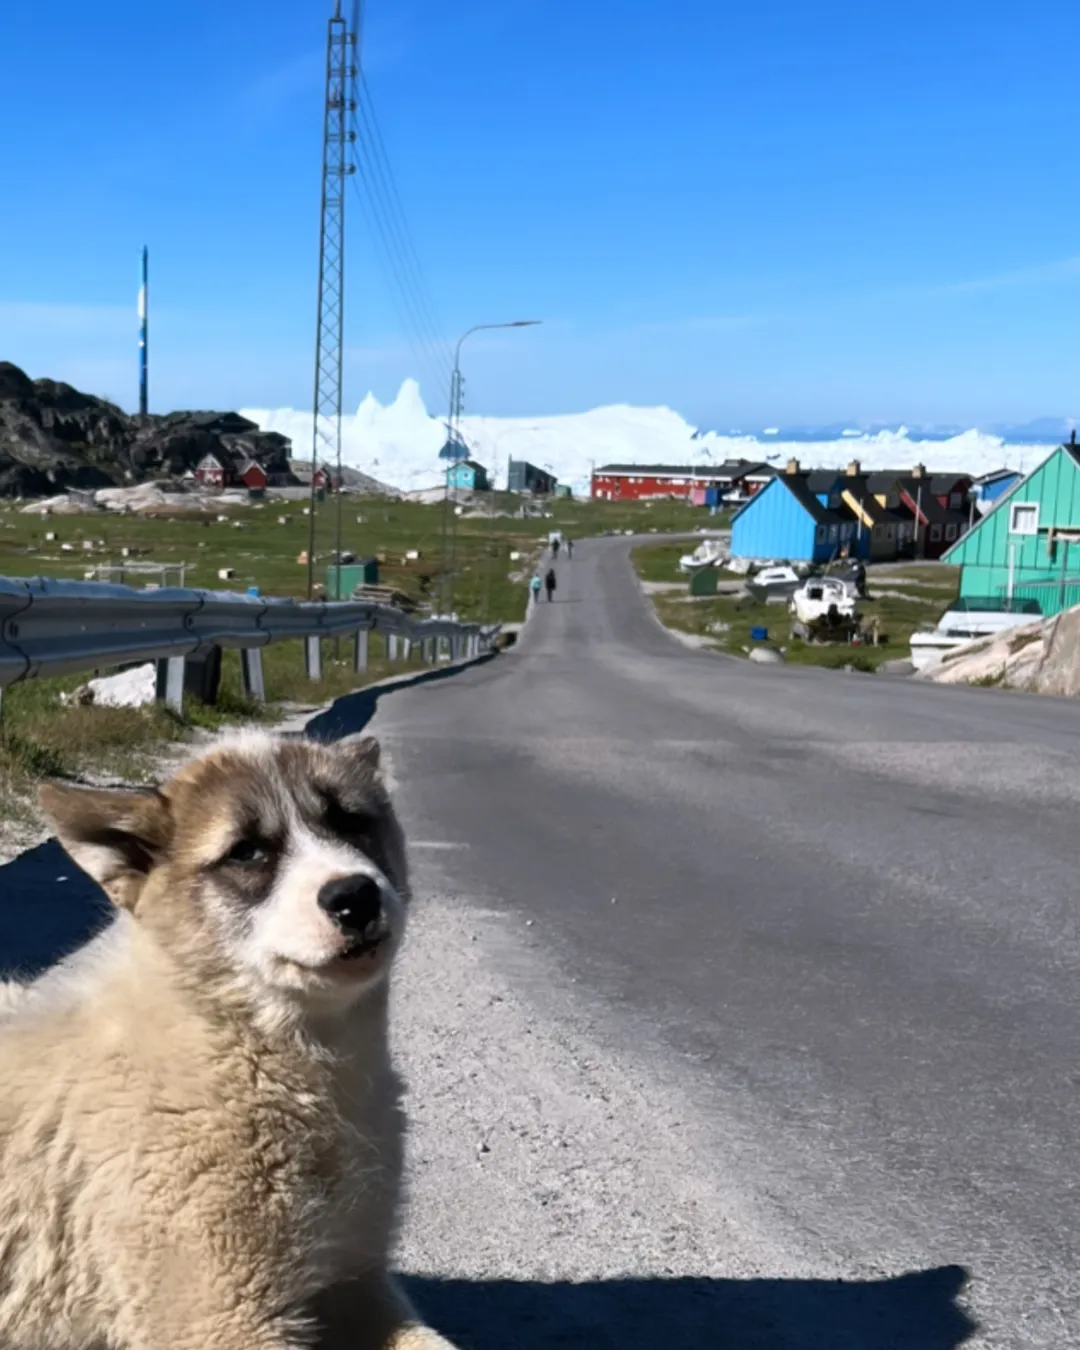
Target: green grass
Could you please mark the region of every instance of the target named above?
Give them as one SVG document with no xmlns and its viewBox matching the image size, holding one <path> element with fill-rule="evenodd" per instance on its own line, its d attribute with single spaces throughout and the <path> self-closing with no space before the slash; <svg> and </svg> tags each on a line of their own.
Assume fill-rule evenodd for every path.
<svg viewBox="0 0 1080 1350">
<path fill-rule="evenodd" d="M 43 517 L 23 515 L 13 503 L 0 503 L 0 574 L 16 577 L 42 575 L 80 580 L 94 563 L 123 564 L 122 548 L 133 550 L 131 561 L 187 565 L 186 584 L 196 588 L 241 590 L 257 585 L 265 595 L 305 597 L 308 570 L 296 560 L 308 547 L 309 521 L 302 502 L 265 502 L 222 511 L 230 520 L 219 523 L 214 516 L 190 513 L 147 517 L 107 515 Z M 680 502 L 612 503 L 555 499 L 550 505 L 552 519 L 470 515 L 457 517 L 454 575 L 454 608 L 465 620 L 516 621 L 525 615 L 529 568 L 549 530 L 559 528 L 574 539 L 614 530 L 690 531 L 707 519 L 703 511 Z M 380 579 L 424 603 L 439 604 L 446 514 L 444 506 L 349 497 L 342 503 L 342 545 L 354 554 L 380 556 Z M 323 502 L 316 512 L 316 580 L 323 583 L 336 535 L 336 502 Z M 518 498 L 496 493 L 489 503 L 497 512 L 517 509 Z M 219 569 L 234 568 L 235 579 L 219 581 Z M 407 562 L 405 553 L 419 550 L 419 559 Z M 525 555 L 515 563 L 509 556 L 514 550 Z M 55 542 L 45 540 L 47 531 L 59 534 Z M 87 540 L 96 542 L 92 551 L 82 547 Z M 62 551 L 61 544 L 73 544 L 74 552 Z"/>
<path fill-rule="evenodd" d="M 43 777 L 94 772 L 136 782 L 153 770 L 153 754 L 165 744 L 236 722 L 278 720 L 282 704 L 317 706 L 409 667 L 387 661 L 380 637 L 371 638 L 368 670 L 359 676 L 351 667 L 351 642 L 324 643 L 322 679 L 316 684 L 306 674 L 300 642 L 278 643 L 262 649 L 267 706 L 253 705 L 243 697 L 238 653 L 225 652 L 219 701 L 212 709 L 187 699 L 183 721 L 159 707 L 135 710 L 63 705 L 61 698 L 96 673 L 17 684 L 4 692 L 0 737 L 0 819 L 32 820 L 32 788 Z M 123 564 L 122 548 L 134 551 L 134 561 L 187 565 L 186 584 L 197 588 L 243 590 L 256 585 L 264 595 L 304 598 L 308 573 L 297 559 L 308 544 L 309 521 L 302 502 L 265 502 L 222 511 L 230 520 L 189 513 L 144 517 L 107 514 L 44 517 L 23 514 L 14 503 L 0 501 L 0 575 L 81 579 L 94 563 Z M 613 530 L 692 531 L 706 519 L 702 510 L 683 503 L 615 503 L 554 500 L 551 519 L 514 516 L 520 499 L 501 493 L 483 504 L 505 514 L 457 517 L 454 580 L 454 608 L 463 619 L 511 622 L 524 617 L 529 579 L 549 531 L 558 528 L 575 540 Z M 342 546 L 356 554 L 380 556 L 380 580 L 435 608 L 440 594 L 444 507 L 351 497 L 342 503 Z M 316 580 L 323 580 L 336 535 L 336 502 L 325 502 L 316 513 Z M 236 578 L 223 583 L 216 575 L 221 568 L 234 568 Z M 409 550 L 419 550 L 419 560 L 406 561 Z M 83 540 L 104 542 L 85 551 Z M 418 650 L 410 665 L 420 668 Z"/>
<path fill-rule="evenodd" d="M 859 609 L 865 629 L 877 618 L 881 645 L 837 643 L 825 645 L 807 644 L 791 637 L 791 619 L 784 604 L 764 604 L 747 595 L 689 599 L 688 583 L 684 594 L 661 593 L 651 596 L 660 620 L 668 627 L 709 639 L 717 650 L 740 656 L 754 644 L 749 631 L 757 625 L 768 629 L 770 644 L 784 647 L 788 662 L 839 669 L 847 665 L 866 671 L 876 670 L 885 660 L 908 657 L 911 633 L 934 624 L 957 594 L 959 569 L 936 564 L 919 564 L 901 569 L 868 573 L 869 600 L 860 602 Z M 687 580 L 677 570 L 677 555 L 670 546 L 644 546 L 634 551 L 635 568 L 642 579 L 657 581 Z M 930 583 L 905 589 L 905 582 Z"/>
<path fill-rule="evenodd" d="M 688 583 L 688 574 L 681 572 L 678 567 L 679 558 L 693 551 L 694 543 L 687 541 L 681 543 L 649 545 L 638 548 L 634 554 L 636 568 L 641 580 L 659 583 L 678 582 L 683 585 Z M 717 569 L 717 575 L 722 579 L 741 579 L 723 569 Z M 715 528 L 725 528 L 722 524 Z"/>
</svg>

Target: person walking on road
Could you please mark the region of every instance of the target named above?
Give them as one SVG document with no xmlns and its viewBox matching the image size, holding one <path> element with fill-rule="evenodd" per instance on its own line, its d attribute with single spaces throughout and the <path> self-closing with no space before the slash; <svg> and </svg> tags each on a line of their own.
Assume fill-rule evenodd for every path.
<svg viewBox="0 0 1080 1350">
<path fill-rule="evenodd" d="M 531 594 L 533 603 L 539 602 L 538 601 L 542 583 L 538 573 L 533 575 L 530 584 Z"/>
<path fill-rule="evenodd" d="M 546 589 L 548 603 L 552 601 L 557 582 L 556 574 L 554 568 L 549 568 L 544 579 L 544 585 Z"/>
<path fill-rule="evenodd" d="M 560 548 L 560 541 L 557 536 L 552 539 L 550 545 L 553 560 L 557 560 Z"/>
<path fill-rule="evenodd" d="M 566 541 L 566 552 L 568 561 L 572 560 L 574 543 L 572 539 L 568 538 Z"/>
</svg>

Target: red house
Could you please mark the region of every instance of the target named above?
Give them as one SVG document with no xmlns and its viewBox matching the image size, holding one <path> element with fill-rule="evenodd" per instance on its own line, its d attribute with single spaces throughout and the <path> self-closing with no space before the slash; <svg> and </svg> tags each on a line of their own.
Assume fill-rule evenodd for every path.
<svg viewBox="0 0 1080 1350">
<path fill-rule="evenodd" d="M 919 464 L 912 473 L 897 479 L 896 485 L 902 505 L 910 511 L 915 520 L 915 554 L 928 559 L 937 559 L 966 533 L 970 523 L 970 510 L 968 501 L 973 479 L 968 475 L 952 473 L 929 474 Z"/>
<path fill-rule="evenodd" d="M 317 490 L 325 490 L 336 491 L 338 487 L 337 481 L 331 470 L 326 465 L 322 465 L 315 471 L 314 480 L 314 485 Z"/>
<path fill-rule="evenodd" d="M 214 454 L 208 453 L 197 465 L 194 471 L 194 478 L 203 487 L 224 488 L 231 477 L 231 473 Z"/>
<path fill-rule="evenodd" d="M 256 461 L 250 460 L 242 465 L 238 473 L 239 481 L 252 490 L 264 490 L 269 482 L 269 476 L 265 468 Z"/>
<path fill-rule="evenodd" d="M 217 489 L 241 486 L 257 491 L 266 489 L 269 481 L 269 472 L 254 459 L 246 458 L 238 464 L 231 461 L 225 463 L 213 453 L 208 453 L 196 466 L 193 476 L 201 486 Z"/>
<path fill-rule="evenodd" d="M 752 495 L 774 474 L 766 465 L 744 460 L 732 460 L 716 466 L 704 465 L 690 466 L 613 464 L 602 466 L 593 472 L 591 482 L 591 497 L 600 500 L 635 500 L 665 498 L 680 498 L 691 500 L 695 489 L 718 488 L 722 496 L 730 492 Z"/>
</svg>

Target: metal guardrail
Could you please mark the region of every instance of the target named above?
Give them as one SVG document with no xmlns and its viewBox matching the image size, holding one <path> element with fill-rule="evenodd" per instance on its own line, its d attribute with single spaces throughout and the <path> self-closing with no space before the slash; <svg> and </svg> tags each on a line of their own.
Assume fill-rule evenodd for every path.
<svg viewBox="0 0 1080 1350">
<path fill-rule="evenodd" d="M 0 692 L 13 683 L 41 676 L 61 675 L 147 661 L 159 662 L 159 688 L 165 701 L 179 711 L 182 705 L 185 659 L 216 646 L 241 650 L 245 689 L 252 698 L 264 698 L 260 649 L 275 641 L 304 640 L 308 673 L 314 681 L 321 677 L 321 640 L 327 637 L 353 636 L 355 669 L 362 672 L 367 666 L 368 635 L 374 631 L 386 637 L 388 655 L 395 660 L 403 643 L 405 656 L 419 643 L 428 661 L 465 659 L 489 648 L 498 629 L 441 618 L 419 619 L 391 606 L 365 602 L 300 602 L 231 593 L 175 588 L 140 590 L 122 585 L 37 578 L 22 580 L 0 577 Z"/>
</svg>

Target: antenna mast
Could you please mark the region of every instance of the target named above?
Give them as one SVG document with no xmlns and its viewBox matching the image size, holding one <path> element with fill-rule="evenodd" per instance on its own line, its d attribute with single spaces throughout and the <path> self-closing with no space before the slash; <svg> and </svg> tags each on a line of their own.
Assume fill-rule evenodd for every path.
<svg viewBox="0 0 1080 1350">
<path fill-rule="evenodd" d="M 307 591 L 309 601 L 314 595 L 317 492 L 316 482 L 321 459 L 329 459 L 336 465 L 336 532 L 337 594 L 340 599 L 342 532 L 342 455 L 341 438 L 344 285 L 344 226 L 346 182 L 355 169 L 351 149 L 355 136 L 349 125 L 357 106 L 359 0 L 354 0 L 351 24 L 343 17 L 341 0 L 336 0 L 334 12 L 328 23 L 322 162 L 318 302 L 316 337 Z"/>
</svg>

